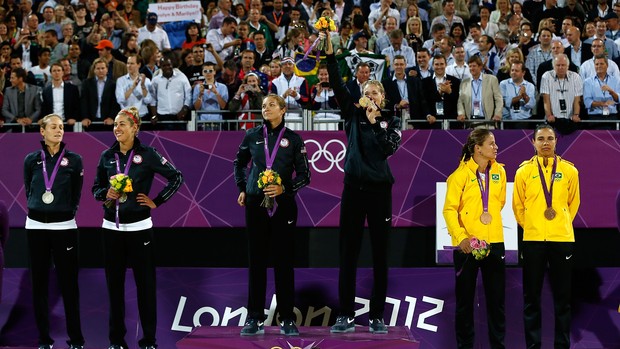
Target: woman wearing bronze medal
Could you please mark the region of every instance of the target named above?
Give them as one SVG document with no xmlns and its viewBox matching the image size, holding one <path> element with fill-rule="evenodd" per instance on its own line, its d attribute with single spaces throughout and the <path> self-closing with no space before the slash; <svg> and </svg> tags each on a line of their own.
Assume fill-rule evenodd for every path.
<svg viewBox="0 0 620 349">
<path fill-rule="evenodd" d="M 555 329 L 554 348 L 570 348 L 571 297 L 574 241 L 573 221 L 577 213 L 580 203 L 579 183 L 578 172 L 574 165 L 556 154 L 556 135 L 552 127 L 546 124 L 538 127 L 533 133 L 533 143 L 536 153 L 534 157 L 522 163 L 517 171 L 514 182 L 513 209 L 517 221 L 523 230 L 523 240 L 520 253 L 523 270 L 524 310 L 524 325 L 527 348 L 541 348 L 541 293 L 545 273 L 548 265 L 555 310 Z"/>
<path fill-rule="evenodd" d="M 173 196 L 178 190 L 183 182 L 182 173 L 153 148 L 141 143 L 137 136 L 141 122 L 138 109 L 132 106 L 119 112 L 114 121 L 113 130 L 116 142 L 101 154 L 92 193 L 97 200 L 107 202 L 104 206 L 103 235 L 105 267 L 110 306 L 109 331 L 110 349 L 127 349 L 125 318 L 125 301 L 124 296 L 126 268 L 131 266 L 133 272 L 137 290 L 138 307 L 143 335 L 138 344 L 141 349 L 156 349 L 156 278 L 151 210 L 159 207 Z M 149 194 L 156 173 L 168 180 L 166 185 L 152 200 Z M 125 190 L 118 190 L 114 178 L 127 178 L 131 180 L 130 187 L 124 186 Z M 121 202 L 122 196 L 126 196 L 125 202 Z"/>
<path fill-rule="evenodd" d="M 454 265 L 456 273 L 455 288 L 456 300 L 455 329 L 458 348 L 474 348 L 474 297 L 476 289 L 478 271 L 481 270 L 485 292 L 490 348 L 505 348 L 505 251 L 501 211 L 505 203 L 506 193 L 506 176 L 503 164 L 496 162 L 498 148 L 493 134 L 487 129 L 475 129 L 469 135 L 466 143 L 463 147 L 461 161 L 458 168 L 447 178 L 447 189 L 443 213 L 454 248 Z M 473 248 L 470 240 L 475 238 L 490 243 L 490 253 L 484 258 L 478 261 L 472 254 Z"/>
<path fill-rule="evenodd" d="M 299 335 L 293 311 L 294 303 L 294 239 L 298 212 L 295 198 L 298 190 L 310 183 L 310 175 L 304 142 L 298 134 L 285 127 L 286 104 L 283 98 L 274 94 L 270 94 L 263 99 L 262 106 L 263 125 L 248 130 L 239 148 L 234 165 L 235 180 L 240 193 L 236 202 L 245 209 L 248 239 L 249 261 L 248 313 L 241 335 L 250 336 L 264 333 L 266 285 L 266 274 L 270 255 L 274 256 L 273 261 L 277 306 L 280 319 L 280 333 L 289 336 Z M 247 166 L 251 161 L 251 167 L 248 175 Z M 262 188 L 260 183 L 271 183 Z M 266 203 L 271 200 L 273 205 Z"/>
<path fill-rule="evenodd" d="M 53 260 L 64 305 L 69 349 L 83 349 L 84 341 L 80 322 L 78 276 L 78 232 L 75 216 L 80 200 L 83 181 L 83 169 L 82 158 L 77 154 L 68 150 L 63 142 L 64 126 L 61 117 L 52 113 L 44 117 L 40 124 L 40 132 L 42 136 L 41 149 L 27 155 L 24 162 L 24 182 L 28 208 L 28 214 L 25 226 L 27 234 L 30 262 L 35 318 L 39 335 L 38 339 L 39 349 L 51 349 L 54 341 L 50 336 L 48 293 L 50 267 Z"/>
</svg>

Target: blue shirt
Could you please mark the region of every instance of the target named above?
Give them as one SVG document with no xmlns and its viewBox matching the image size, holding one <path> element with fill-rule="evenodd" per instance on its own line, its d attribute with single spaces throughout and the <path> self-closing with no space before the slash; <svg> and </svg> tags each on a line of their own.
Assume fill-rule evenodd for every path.
<svg viewBox="0 0 620 349">
<path fill-rule="evenodd" d="M 217 95 L 210 90 L 207 90 L 205 85 L 205 89 L 202 98 L 202 103 L 200 111 L 221 110 L 218 102 Z M 227 102 L 229 98 L 228 94 L 228 90 L 226 85 L 216 82 L 214 82 L 216 90 L 221 97 Z M 218 120 L 223 120 L 222 114 L 217 113 L 209 113 L 207 114 L 199 114 L 199 120 L 207 121 Z M 199 98 L 200 90 L 200 85 L 193 86 L 192 101 L 195 102 Z"/>
<path fill-rule="evenodd" d="M 521 84 L 515 84 L 511 78 L 500 82 L 499 86 L 503 98 L 504 104 L 502 116 L 504 119 L 513 120 L 522 120 L 531 117 L 532 111 L 535 105 L 535 88 L 533 84 L 525 80 L 523 80 Z M 525 86 L 526 94 L 530 97 L 527 104 L 522 98 L 519 102 L 520 104 L 519 109 L 514 109 L 512 103 L 512 99 L 517 96 L 522 85 Z"/>
<path fill-rule="evenodd" d="M 148 115 L 148 110 L 147 106 L 153 101 L 152 96 L 149 92 L 151 85 L 150 79 L 146 78 L 145 85 L 147 91 L 146 96 L 142 94 L 141 81 L 133 91 L 129 98 L 125 98 L 125 94 L 132 86 L 134 82 L 130 77 L 129 74 L 127 74 L 117 79 L 116 84 L 115 96 L 119 105 L 122 109 L 128 108 L 133 106 L 139 109 L 140 116 Z"/>
<path fill-rule="evenodd" d="M 606 75 L 605 79 L 601 80 L 595 74 L 595 76 L 588 78 L 584 81 L 584 103 L 587 109 L 589 115 L 603 115 L 603 107 L 592 108 L 592 102 L 602 102 L 612 100 L 614 99 L 609 92 L 602 91 L 602 85 L 608 85 L 617 94 L 620 90 L 620 80 L 614 76 Z M 617 114 L 617 102 L 608 107 L 610 114 Z"/>
</svg>

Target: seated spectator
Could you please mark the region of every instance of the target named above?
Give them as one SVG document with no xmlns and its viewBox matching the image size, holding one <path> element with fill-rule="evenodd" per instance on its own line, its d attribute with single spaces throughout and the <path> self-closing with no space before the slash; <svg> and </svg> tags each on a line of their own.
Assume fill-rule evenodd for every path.
<svg viewBox="0 0 620 349">
<path fill-rule="evenodd" d="M 467 35 L 465 31 L 465 26 L 464 28 L 463 24 L 458 23 L 454 23 L 450 29 L 450 31 L 449 36 L 454 40 L 455 46 L 462 45 L 466 40 Z"/>
<path fill-rule="evenodd" d="M 80 108 L 79 90 L 76 86 L 70 83 L 64 83 L 63 78 L 64 73 L 62 65 L 58 62 L 51 64 L 51 83 L 42 90 L 42 98 L 41 111 L 42 115 L 56 114 L 60 116 L 63 121 L 67 123 L 71 129 L 79 118 Z"/>
<path fill-rule="evenodd" d="M 335 35 L 331 35 L 330 38 L 336 54 L 340 54 L 349 48 L 352 42 L 351 28 L 352 28 L 351 24 L 347 21 L 342 24 L 339 28 L 339 33 Z"/>
<path fill-rule="evenodd" d="M 351 54 L 366 53 L 364 54 L 373 53 L 372 51 L 368 50 L 368 41 L 369 37 L 365 30 L 363 30 L 353 35 L 353 40 L 354 46 L 350 51 Z"/>
<path fill-rule="evenodd" d="M 596 75 L 595 69 L 594 58 L 591 58 L 583 62 L 579 70 L 580 75 L 584 81 L 587 79 Z M 591 46 L 592 53 L 594 57 L 606 54 L 603 41 L 597 38 L 592 41 Z M 620 71 L 617 64 L 608 58 L 607 70 L 607 74 L 611 76 L 620 77 Z"/>
<path fill-rule="evenodd" d="M 584 80 L 584 84 L 583 97 L 589 120 L 599 120 L 614 121 L 618 120 L 618 115 L 617 104 L 619 101 L 618 93 L 620 93 L 620 77 L 608 74 L 608 59 L 604 54 L 600 54 L 594 57 L 595 75 Z M 589 126 L 590 129 L 598 129 L 613 130 L 617 127 L 613 124 L 594 123 Z"/>
<path fill-rule="evenodd" d="M 225 109 L 229 98 L 227 87 L 223 84 L 219 83 L 215 81 L 215 64 L 211 62 L 204 63 L 202 72 L 204 76 L 204 82 L 193 86 L 192 96 L 193 106 L 196 111 L 217 111 Z M 220 121 L 224 118 L 221 113 L 199 113 L 198 120 L 205 121 Z M 221 130 L 221 124 L 203 124 L 204 130 Z"/>
<path fill-rule="evenodd" d="M 0 66 L 5 67 L 9 65 L 10 63 L 10 59 L 12 52 L 12 48 L 9 42 L 7 41 L 2 41 L 4 42 L 0 42 Z"/>
<path fill-rule="evenodd" d="M 26 75 L 26 71 L 22 68 L 17 68 L 11 72 L 11 87 L 7 88 L 4 97 L 2 108 L 2 120 L 6 123 L 11 123 L 15 122 L 28 128 L 25 129 L 30 132 L 37 132 L 39 128 L 37 122 L 40 116 L 41 110 L 40 87 L 25 83 Z M 13 130 L 21 132 L 21 126 Z"/>
<path fill-rule="evenodd" d="M 53 7 L 49 6 L 43 9 L 43 22 L 39 24 L 37 28 L 39 33 L 45 33 L 50 30 L 55 31 L 59 40 L 63 40 L 61 24 L 54 22 L 55 16 Z"/>
<path fill-rule="evenodd" d="M 522 60 L 513 60 L 510 65 L 510 78 L 500 82 L 500 89 L 504 103 L 503 113 L 502 118 L 508 120 L 527 120 L 531 119 L 532 111 L 536 104 L 535 95 L 535 88 L 532 83 L 524 79 L 524 74 L 525 68 Z M 505 123 L 503 128 L 510 129 L 526 129 L 531 128 L 536 125 L 522 122 L 518 123 Z"/>
<path fill-rule="evenodd" d="M 148 104 L 149 106 L 153 98 L 150 92 L 151 82 L 145 75 L 139 73 L 142 64 L 142 60 L 140 56 L 135 54 L 128 56 L 127 65 L 128 74 L 121 77 L 116 81 L 115 98 L 121 109 L 126 109 L 134 106 L 138 109 L 140 117 L 146 122 L 149 118 Z"/>
<path fill-rule="evenodd" d="M 81 104 L 82 126 L 89 131 L 94 131 L 111 130 L 115 115 L 119 112 L 120 108 L 115 96 L 116 84 L 115 80 L 108 76 L 108 64 L 104 59 L 100 58 L 95 60 L 93 64 L 94 70 L 94 76 L 83 81 Z M 99 124 L 92 124 L 92 122 L 103 122 L 103 125 Z"/>
<path fill-rule="evenodd" d="M 317 111 L 314 116 L 313 130 L 328 130 L 333 131 L 338 130 L 338 122 L 322 122 L 329 120 L 338 120 L 343 119 L 340 114 L 332 112 L 326 112 L 320 110 L 335 110 L 339 108 L 333 89 L 331 89 L 329 82 L 329 75 L 327 67 L 325 64 L 321 64 L 318 69 L 318 82 L 312 87 L 311 96 L 312 109 Z"/>
<path fill-rule="evenodd" d="M 239 123 L 237 130 L 247 130 L 256 126 L 262 118 L 260 112 L 251 112 L 248 110 L 253 110 L 258 111 L 262 109 L 262 101 L 264 97 L 264 92 L 259 88 L 260 78 L 254 73 L 250 73 L 244 76 L 243 82 L 232 99 L 230 101 L 228 108 L 230 112 L 244 111 L 237 116 L 237 120 L 257 120 L 257 123 L 250 122 L 244 123 Z"/>
<path fill-rule="evenodd" d="M 206 43 L 206 39 L 201 36 L 201 32 L 199 27 L 197 23 L 191 22 L 187 26 L 185 33 L 186 38 L 182 45 L 182 50 L 187 51 L 187 50 L 191 51 L 193 47 L 197 45 L 201 46 Z"/>
</svg>

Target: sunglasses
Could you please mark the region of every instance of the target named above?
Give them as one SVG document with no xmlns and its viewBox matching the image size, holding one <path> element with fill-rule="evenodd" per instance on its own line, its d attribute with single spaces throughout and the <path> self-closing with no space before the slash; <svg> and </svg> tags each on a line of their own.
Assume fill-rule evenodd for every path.
<svg viewBox="0 0 620 349">
<path fill-rule="evenodd" d="M 214 73 L 214 70 L 203 70 L 203 73 Z"/>
</svg>

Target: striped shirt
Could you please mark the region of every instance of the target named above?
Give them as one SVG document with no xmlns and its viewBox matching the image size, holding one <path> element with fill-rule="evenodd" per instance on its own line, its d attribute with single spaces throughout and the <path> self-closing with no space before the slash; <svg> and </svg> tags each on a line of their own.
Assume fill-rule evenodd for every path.
<svg viewBox="0 0 620 349">
<path fill-rule="evenodd" d="M 537 77 L 537 70 L 540 65 L 541 64 L 552 59 L 553 57 L 551 50 L 547 51 L 543 51 L 540 45 L 538 45 L 531 49 L 527 57 L 525 65 L 530 71 L 533 77 Z"/>
<path fill-rule="evenodd" d="M 550 95 L 551 105 L 551 114 L 557 118 L 563 118 L 570 119 L 574 113 L 573 108 L 573 103 L 576 98 L 583 95 L 583 81 L 577 72 L 568 71 L 565 79 L 558 79 L 555 71 L 549 71 L 542 75 L 540 93 Z M 566 109 L 562 110 L 560 106 L 560 100 L 564 100 L 565 102 Z"/>
</svg>

